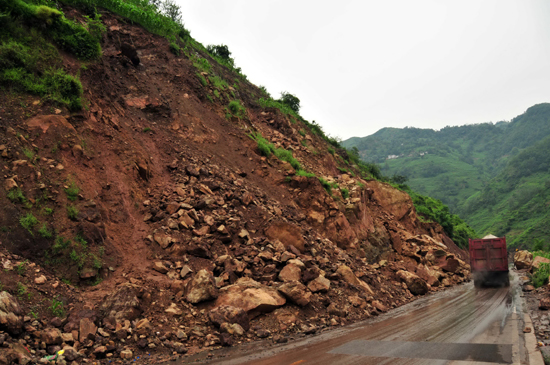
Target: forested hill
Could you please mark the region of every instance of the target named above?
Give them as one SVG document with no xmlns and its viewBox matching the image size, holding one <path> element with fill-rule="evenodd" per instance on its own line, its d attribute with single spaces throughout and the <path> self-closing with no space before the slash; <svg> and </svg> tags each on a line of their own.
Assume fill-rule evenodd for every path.
<svg viewBox="0 0 550 365">
<path fill-rule="evenodd" d="M 468 222 L 479 234 L 490 233 L 509 236 L 515 244 L 529 242 L 528 237 L 543 239 L 540 230 L 534 228 L 534 220 L 542 218 L 539 205 L 546 201 L 544 194 L 544 182 L 550 179 L 546 158 L 550 151 L 550 107 L 549 102 L 530 107 L 525 113 L 509 121 L 449 127 L 436 131 L 429 129 L 407 128 L 385 128 L 370 136 L 359 138 L 355 137 L 342 142 L 348 148 L 357 147 L 361 160 L 380 164 L 383 174 L 390 177 L 408 177 L 407 184 L 417 191 L 441 200 Z M 492 213 L 499 211 L 498 216 Z"/>
</svg>

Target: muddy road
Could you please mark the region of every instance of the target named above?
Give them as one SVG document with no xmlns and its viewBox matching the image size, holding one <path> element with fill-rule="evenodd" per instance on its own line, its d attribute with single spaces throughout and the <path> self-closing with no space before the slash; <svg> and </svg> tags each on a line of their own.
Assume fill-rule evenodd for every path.
<svg viewBox="0 0 550 365">
<path fill-rule="evenodd" d="M 513 274 L 510 288 L 476 288 L 470 283 L 428 296 L 373 319 L 341 328 L 327 331 L 318 335 L 306 337 L 283 345 L 274 345 L 268 341 L 251 343 L 237 347 L 210 352 L 210 358 L 204 353 L 185 359 L 182 363 L 201 363 L 230 365 L 243 364 L 267 365 L 350 364 L 529 364 L 529 357 L 523 332 L 524 326 L 521 292 L 517 277 Z"/>
</svg>

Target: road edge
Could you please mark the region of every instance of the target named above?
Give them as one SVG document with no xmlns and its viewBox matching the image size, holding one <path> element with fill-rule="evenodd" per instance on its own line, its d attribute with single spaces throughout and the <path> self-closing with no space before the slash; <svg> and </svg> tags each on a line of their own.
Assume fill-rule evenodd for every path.
<svg viewBox="0 0 550 365">
<path fill-rule="evenodd" d="M 537 344 L 537 340 L 534 332 L 535 330 L 531 318 L 526 312 L 524 315 L 524 323 L 525 327 L 531 328 L 531 332 L 525 334 L 525 345 L 528 355 L 528 361 L 530 365 L 544 365 L 544 362 L 542 354 L 539 349 Z"/>
</svg>

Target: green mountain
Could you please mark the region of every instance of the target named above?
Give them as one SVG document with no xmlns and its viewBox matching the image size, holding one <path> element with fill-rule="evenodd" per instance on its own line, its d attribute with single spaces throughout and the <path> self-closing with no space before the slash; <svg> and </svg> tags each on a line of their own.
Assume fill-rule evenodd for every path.
<svg viewBox="0 0 550 365">
<path fill-rule="evenodd" d="M 490 233 L 509 236 L 509 243 L 516 245 L 530 245 L 534 239 L 550 240 L 544 236 L 546 222 L 546 182 L 550 180 L 547 157 L 550 151 L 550 103 L 543 103 L 531 107 L 527 111 L 508 122 L 488 123 L 444 128 L 439 131 L 414 128 L 385 128 L 370 136 L 361 138 L 353 137 L 341 143 L 347 148 L 356 148 L 362 160 L 380 165 L 383 174 L 398 181 L 408 178 L 407 183 L 414 191 L 439 199 L 462 217 L 480 234 Z"/>
</svg>

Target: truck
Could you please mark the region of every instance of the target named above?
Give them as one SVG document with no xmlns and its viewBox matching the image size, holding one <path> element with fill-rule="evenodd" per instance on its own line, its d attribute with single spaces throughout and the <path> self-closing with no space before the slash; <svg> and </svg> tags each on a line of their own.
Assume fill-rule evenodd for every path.
<svg viewBox="0 0 550 365">
<path fill-rule="evenodd" d="M 469 239 L 469 249 L 471 270 L 475 287 L 490 286 L 510 286 L 507 249 L 505 237 L 497 237 L 492 235 L 488 235 L 481 239 Z"/>
</svg>

